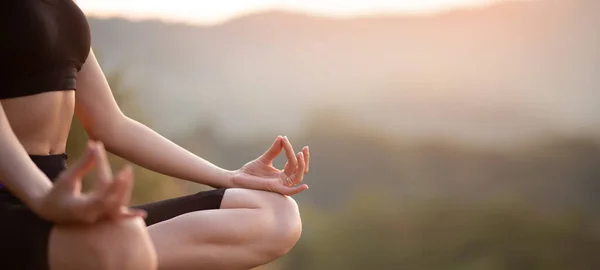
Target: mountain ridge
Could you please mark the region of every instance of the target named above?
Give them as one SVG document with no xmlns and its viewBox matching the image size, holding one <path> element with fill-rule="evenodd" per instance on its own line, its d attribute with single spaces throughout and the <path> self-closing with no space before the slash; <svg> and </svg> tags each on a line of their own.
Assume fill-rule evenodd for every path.
<svg viewBox="0 0 600 270">
<path fill-rule="evenodd" d="M 96 49 L 103 67 L 108 70 L 123 69 L 139 92 L 142 106 L 162 133 L 175 134 L 191 128 L 190 123 L 202 124 L 211 117 L 221 135 L 244 136 L 302 132 L 307 116 L 322 107 L 335 109 L 361 121 L 400 133 L 418 136 L 441 136 L 474 137 L 488 143 L 534 137 L 548 132 L 565 133 L 575 132 L 599 134 L 600 118 L 598 90 L 600 81 L 594 73 L 600 66 L 600 38 L 594 34 L 594 12 L 585 6 L 594 1 L 557 1 L 510 1 L 470 10 L 451 11 L 422 17 L 390 16 L 343 19 L 273 11 L 245 16 L 212 26 L 194 26 L 153 21 L 131 22 L 120 19 L 90 19 Z M 477 119 L 478 114 L 488 114 L 487 118 Z"/>
</svg>

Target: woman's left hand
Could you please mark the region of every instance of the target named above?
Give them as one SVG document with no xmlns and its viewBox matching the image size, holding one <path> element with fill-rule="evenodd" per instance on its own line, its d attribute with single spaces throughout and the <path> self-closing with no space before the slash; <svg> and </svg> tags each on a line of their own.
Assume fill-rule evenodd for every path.
<svg viewBox="0 0 600 270">
<path fill-rule="evenodd" d="M 306 145 L 302 150 L 295 155 L 291 144 L 287 138 L 278 136 L 270 148 L 262 155 L 258 158 L 246 164 L 241 168 L 233 173 L 231 180 L 232 186 L 243 188 L 269 191 L 279 193 L 283 195 L 292 195 L 297 194 L 308 189 L 306 184 L 299 185 L 302 181 L 309 168 L 309 150 Z M 283 170 L 279 170 L 273 166 L 273 162 L 283 149 L 286 151 L 287 161 Z"/>
</svg>

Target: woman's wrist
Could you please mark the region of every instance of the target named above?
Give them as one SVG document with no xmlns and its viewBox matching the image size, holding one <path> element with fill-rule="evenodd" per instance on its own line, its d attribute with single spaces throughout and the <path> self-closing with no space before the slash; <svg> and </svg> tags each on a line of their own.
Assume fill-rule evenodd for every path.
<svg viewBox="0 0 600 270">
<path fill-rule="evenodd" d="M 51 191 L 53 184 L 43 173 L 36 171 L 37 168 L 29 171 L 22 171 L 23 173 L 16 176 L 12 175 L 9 179 L 17 179 L 14 181 L 6 181 L 4 187 L 12 193 L 30 209 L 34 212 L 37 213 L 47 194 Z"/>
<path fill-rule="evenodd" d="M 48 194 L 51 190 L 53 185 L 49 180 L 45 181 L 36 181 L 32 182 L 31 186 L 26 188 L 27 193 L 25 196 L 27 201 L 25 202 L 32 211 L 39 214 L 39 209 L 44 205 L 44 201 Z"/>
<path fill-rule="evenodd" d="M 228 170 L 220 168 L 219 167 L 218 177 L 217 184 L 220 188 L 235 188 L 234 182 L 233 179 L 236 171 Z"/>
<path fill-rule="evenodd" d="M 215 165 L 209 164 L 212 165 L 208 167 L 204 166 L 200 167 L 195 167 L 193 172 L 189 177 L 179 178 L 180 179 L 184 179 L 196 183 L 209 186 L 215 188 L 232 188 L 236 187 L 233 180 L 235 173 L 235 171 L 224 169 Z"/>
</svg>

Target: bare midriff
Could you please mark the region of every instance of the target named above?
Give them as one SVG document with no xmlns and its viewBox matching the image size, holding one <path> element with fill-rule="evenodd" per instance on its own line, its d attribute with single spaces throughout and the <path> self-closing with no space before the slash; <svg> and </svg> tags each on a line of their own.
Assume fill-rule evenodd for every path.
<svg viewBox="0 0 600 270">
<path fill-rule="evenodd" d="M 0 100 L 13 131 L 29 155 L 48 155 L 61 154 L 65 152 L 67 140 L 73 116 L 75 103 L 75 91 L 71 90 L 64 90 L 41 93 L 34 95 Z"/>
</svg>

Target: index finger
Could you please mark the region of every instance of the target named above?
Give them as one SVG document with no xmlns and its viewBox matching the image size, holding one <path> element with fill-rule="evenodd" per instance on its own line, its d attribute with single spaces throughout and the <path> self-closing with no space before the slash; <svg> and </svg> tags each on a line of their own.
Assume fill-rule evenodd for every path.
<svg viewBox="0 0 600 270">
<path fill-rule="evenodd" d="M 105 185 L 109 183 L 113 177 L 113 175 L 107 158 L 106 153 L 104 146 L 101 142 L 97 142 L 97 151 L 95 151 L 95 155 L 97 167 L 96 166 L 98 180 L 100 185 Z"/>
<path fill-rule="evenodd" d="M 87 149 L 83 156 L 79 158 L 76 162 L 67 168 L 58 178 L 61 179 L 75 181 L 82 178 L 81 177 L 91 170 L 95 162 L 95 153 L 97 150 L 96 146 L 92 143 L 89 143 Z"/>
<path fill-rule="evenodd" d="M 282 144 L 281 142 L 283 138 L 281 136 L 277 136 L 277 137 L 271 146 L 259 159 L 263 162 L 267 163 L 271 163 L 280 153 L 282 149 Z"/>
</svg>

